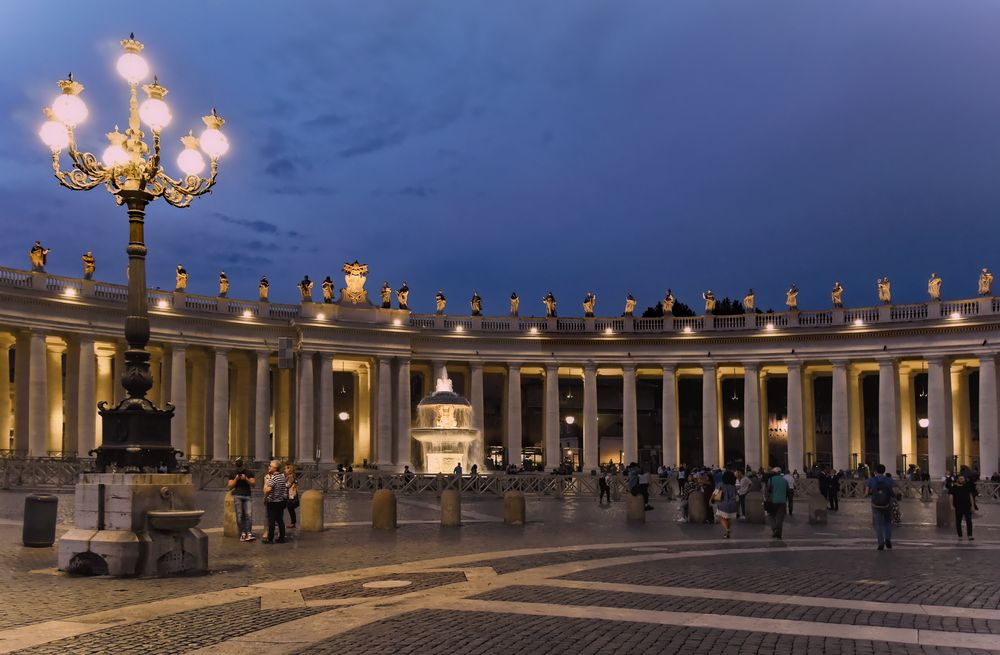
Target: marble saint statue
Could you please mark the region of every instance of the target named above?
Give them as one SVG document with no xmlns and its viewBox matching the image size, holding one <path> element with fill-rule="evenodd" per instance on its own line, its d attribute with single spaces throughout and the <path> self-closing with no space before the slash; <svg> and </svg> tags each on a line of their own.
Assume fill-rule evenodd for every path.
<svg viewBox="0 0 1000 655">
<path fill-rule="evenodd" d="M 786 305 L 790 311 L 797 311 L 798 308 L 797 303 L 797 298 L 799 291 L 798 287 L 793 283 L 786 292 Z"/>
<path fill-rule="evenodd" d="M 441 289 L 435 295 L 436 310 L 436 314 L 443 315 L 446 307 L 447 301 Z"/>
<path fill-rule="evenodd" d="M 355 260 L 353 263 L 345 263 L 341 269 L 344 274 L 345 286 L 341 292 L 340 303 L 361 304 L 370 304 L 368 298 L 367 292 L 364 288 L 368 271 L 368 265 Z"/>
<path fill-rule="evenodd" d="M 753 289 L 749 288 L 747 293 L 743 299 L 743 305 L 746 312 L 750 313 L 755 310 L 755 295 Z"/>
<path fill-rule="evenodd" d="M 676 301 L 672 293 L 672 290 L 668 288 L 666 295 L 662 303 L 662 308 L 664 316 L 672 315 L 674 305 Z"/>
<path fill-rule="evenodd" d="M 831 294 L 832 303 L 835 308 L 843 308 L 843 303 L 842 299 L 843 297 L 844 289 L 840 282 L 836 281 L 833 287 Z"/>
<path fill-rule="evenodd" d="M 711 289 L 703 293 L 703 298 L 705 302 L 705 314 L 709 314 L 713 313 L 716 307 L 716 299 Z"/>
<path fill-rule="evenodd" d="M 41 242 L 36 240 L 29 251 L 29 256 L 33 273 L 34 272 L 44 272 L 48 254 L 51 250 L 44 248 L 41 244 Z"/>
<path fill-rule="evenodd" d="M 380 291 L 381 301 L 381 308 L 386 309 L 392 308 L 391 307 L 392 289 L 387 281 L 384 281 L 383 286 Z"/>
<path fill-rule="evenodd" d="M 185 292 L 188 282 L 188 274 L 183 265 L 179 264 L 176 268 L 176 283 L 175 292 Z"/>
<path fill-rule="evenodd" d="M 627 317 L 633 317 L 636 303 L 636 301 L 632 293 L 633 292 L 628 292 L 625 303 L 625 307 L 624 314 Z"/>
<path fill-rule="evenodd" d="M 410 290 L 406 281 L 404 281 L 401 287 L 396 292 L 398 308 L 404 310 L 409 310 L 408 303 L 408 297 Z"/>
<path fill-rule="evenodd" d="M 880 302 L 884 304 L 891 304 L 891 283 L 888 277 L 884 277 L 877 280 L 878 297 Z"/>
<path fill-rule="evenodd" d="M 557 316 L 556 309 L 556 300 L 552 292 L 550 290 L 543 298 L 543 302 L 546 308 L 546 317 L 552 318 Z"/>
<path fill-rule="evenodd" d="M 321 286 L 323 297 L 323 301 L 325 304 L 329 304 L 333 302 L 335 287 L 330 276 L 326 276 L 321 284 Z"/>
<path fill-rule="evenodd" d="M 942 278 L 933 272 L 928 282 L 927 291 L 929 296 L 932 301 L 940 301 L 942 281 Z"/>
<path fill-rule="evenodd" d="M 593 317 L 596 303 L 596 295 L 591 292 L 588 292 L 585 297 L 582 304 L 584 312 L 585 317 Z"/>
<path fill-rule="evenodd" d="M 219 290 L 218 295 L 221 299 L 227 297 L 228 292 L 230 283 L 227 276 L 224 271 L 220 272 L 219 281 Z"/>
<path fill-rule="evenodd" d="M 988 268 L 984 267 L 981 272 L 979 279 L 978 292 L 980 296 L 991 296 L 991 292 L 993 279 L 993 275 Z"/>
<path fill-rule="evenodd" d="M 259 283 L 259 300 L 262 302 L 269 302 L 269 282 L 265 275 L 261 279 Z"/>
<path fill-rule="evenodd" d="M 519 309 L 520 301 L 518 295 L 513 290 L 510 299 L 510 316 L 515 317 L 519 316 Z"/>
<path fill-rule="evenodd" d="M 93 255 L 92 251 L 88 251 L 82 256 L 82 260 L 84 269 L 84 280 L 92 280 L 96 269 L 96 261 Z"/>
<path fill-rule="evenodd" d="M 478 293 L 475 291 L 470 301 L 472 316 L 482 316 L 482 299 Z"/>
<path fill-rule="evenodd" d="M 298 285 L 301 295 L 302 302 L 313 302 L 312 295 L 313 287 L 313 283 L 309 278 L 307 274 Z"/>
</svg>

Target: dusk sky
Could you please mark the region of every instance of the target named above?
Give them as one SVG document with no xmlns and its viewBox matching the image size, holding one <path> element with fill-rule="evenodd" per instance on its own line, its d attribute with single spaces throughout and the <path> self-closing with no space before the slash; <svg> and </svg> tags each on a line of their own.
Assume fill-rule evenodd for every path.
<svg viewBox="0 0 1000 655">
<path fill-rule="evenodd" d="M 296 281 L 330 275 L 343 286 L 342 263 L 357 259 L 370 266 L 368 290 L 408 281 L 415 311 L 433 312 L 434 292 L 443 288 L 452 314 L 467 314 L 473 290 L 483 295 L 485 314 L 505 314 L 512 289 L 522 297 L 522 315 L 545 313 L 540 298 L 552 289 L 562 315 L 580 315 L 585 292 L 596 292 L 598 315 L 618 315 L 630 289 L 642 309 L 660 300 L 667 288 L 700 311 L 702 290 L 738 298 L 754 286 L 760 307 L 782 309 L 788 283 L 799 284 L 801 309 L 826 309 L 834 280 L 843 282 L 848 307 L 876 304 L 875 278 L 888 274 L 898 302 L 922 302 L 931 271 L 942 275 L 944 298 L 974 297 L 979 267 L 1000 265 L 1000 1 L 840 0 L 458 1 L 338 2 L 4 3 L 0 8 L 0 227 L 0 266 L 28 269 L 27 250 L 36 238 L 52 249 L 49 272 L 79 277 L 81 253 L 94 250 L 100 280 L 125 281 L 127 216 L 106 191 L 72 192 L 57 186 L 37 130 L 67 71 L 83 83 L 90 116 L 78 131 L 78 144 L 98 154 L 106 147 L 104 133 L 126 123 L 127 85 L 114 71 L 120 40 L 134 31 L 168 95 L 174 118 L 164 133 L 166 170 L 176 177 L 180 135 L 201 127 L 200 116 L 217 106 L 231 143 L 214 192 L 182 211 L 157 200 L 147 212 L 149 286 L 173 289 L 173 267 L 183 262 L 191 276 L 190 291 L 215 295 L 219 270 L 228 272 L 232 297 L 256 298 L 257 280 L 267 274 L 275 301 L 296 302 Z"/>
</svg>

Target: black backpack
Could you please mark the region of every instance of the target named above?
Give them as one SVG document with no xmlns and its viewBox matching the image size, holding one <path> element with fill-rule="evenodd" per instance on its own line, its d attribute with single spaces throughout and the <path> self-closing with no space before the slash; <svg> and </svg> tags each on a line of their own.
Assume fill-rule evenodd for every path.
<svg viewBox="0 0 1000 655">
<path fill-rule="evenodd" d="M 891 489 L 884 479 L 878 479 L 876 483 L 871 495 L 872 508 L 887 510 L 891 507 L 892 496 Z"/>
</svg>

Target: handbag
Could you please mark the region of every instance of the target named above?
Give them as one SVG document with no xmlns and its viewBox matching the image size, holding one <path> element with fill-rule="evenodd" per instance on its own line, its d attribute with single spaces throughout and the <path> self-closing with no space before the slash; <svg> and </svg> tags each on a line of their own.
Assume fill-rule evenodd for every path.
<svg viewBox="0 0 1000 655">
<path fill-rule="evenodd" d="M 711 503 L 718 503 L 722 501 L 723 495 L 723 491 L 721 487 L 715 489 L 711 497 Z"/>
</svg>

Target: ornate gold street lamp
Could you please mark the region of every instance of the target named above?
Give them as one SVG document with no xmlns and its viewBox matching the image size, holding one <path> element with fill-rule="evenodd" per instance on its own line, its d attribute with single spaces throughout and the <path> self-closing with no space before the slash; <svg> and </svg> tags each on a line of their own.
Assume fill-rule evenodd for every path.
<svg viewBox="0 0 1000 655">
<path fill-rule="evenodd" d="M 84 87 L 70 75 L 58 83 L 62 92 L 44 112 L 47 118 L 38 135 L 51 150 L 54 175 L 61 185 L 72 190 L 87 190 L 103 185 L 119 205 L 126 205 L 129 219 L 128 270 L 128 301 L 124 332 L 128 347 L 121 382 L 128 395 L 117 407 L 108 407 L 106 401 L 98 404 L 103 423 L 103 445 L 96 450 L 98 471 L 114 468 L 126 471 L 177 469 L 176 454 L 169 439 L 173 406 L 158 410 L 145 396 L 152 386 L 148 352 L 149 328 L 145 267 L 144 218 L 146 205 L 160 196 L 175 207 L 188 207 L 194 198 L 208 193 L 216 182 L 218 158 L 228 150 L 228 141 L 220 129 L 225 121 L 213 111 L 202 119 L 207 128 L 196 138 L 191 132 L 181 138 L 184 148 L 176 162 L 185 176 L 178 180 L 167 175 L 160 163 L 160 134 L 173 118 L 164 99 L 168 91 L 153 77 L 152 83 L 141 85 L 148 98 L 140 104 L 137 97 L 137 86 L 149 77 L 150 67 L 142 56 L 143 45 L 132 36 L 120 42 L 125 52 L 117 61 L 117 70 L 129 84 L 130 96 L 127 128 L 123 134 L 117 128 L 106 135 L 109 143 L 100 160 L 93 153 L 77 151 L 73 129 L 87 118 L 88 110 L 80 95 Z M 73 168 L 64 171 L 59 164 L 62 151 L 67 151 Z M 210 177 L 200 177 L 206 165 L 199 149 L 210 158 Z M 152 150 L 146 142 L 143 123 L 152 133 Z"/>
</svg>

